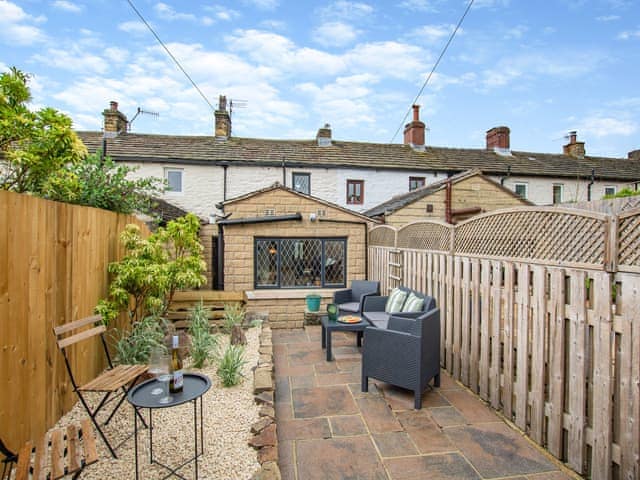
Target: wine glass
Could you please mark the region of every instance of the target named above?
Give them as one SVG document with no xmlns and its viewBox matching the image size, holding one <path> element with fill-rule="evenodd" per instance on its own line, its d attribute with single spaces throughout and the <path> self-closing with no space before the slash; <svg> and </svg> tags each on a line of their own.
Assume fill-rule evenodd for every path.
<svg viewBox="0 0 640 480">
<path fill-rule="evenodd" d="M 166 404 L 171 402 L 173 398 L 169 393 L 169 383 L 173 375 L 170 372 L 170 355 L 162 355 L 163 360 L 160 364 L 160 372 L 157 378 L 158 381 L 164 384 L 162 391 L 165 395 L 159 399 L 158 403 L 162 404 Z"/>
<path fill-rule="evenodd" d="M 168 355 L 166 355 L 164 348 L 160 347 L 156 347 L 151 351 L 149 363 L 149 368 L 148 372 L 153 375 L 157 378 L 161 374 L 167 369 L 162 367 L 168 362 Z M 163 388 L 157 387 L 150 391 L 151 395 L 159 395 L 163 393 Z"/>
</svg>

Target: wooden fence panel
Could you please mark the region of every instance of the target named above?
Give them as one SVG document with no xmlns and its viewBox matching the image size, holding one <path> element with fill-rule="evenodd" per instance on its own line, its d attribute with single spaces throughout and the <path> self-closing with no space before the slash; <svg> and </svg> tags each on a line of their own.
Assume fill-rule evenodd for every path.
<svg viewBox="0 0 640 480">
<path fill-rule="evenodd" d="M 517 323 L 516 339 L 517 351 L 516 356 L 517 360 L 516 369 L 516 389 L 515 422 L 518 427 L 526 432 L 528 426 L 529 380 L 529 372 L 530 368 L 529 355 L 530 350 L 529 346 L 530 316 L 530 267 L 526 264 L 518 264 L 518 268 Z"/>
<path fill-rule="evenodd" d="M 0 396 L 0 430 L 9 447 L 16 450 L 28 439 L 38 438 L 64 414 L 77 400 L 69 381 L 67 373 L 52 332 L 53 327 L 91 314 L 98 300 L 107 295 L 108 281 L 107 265 L 121 256 L 118 235 L 127 223 L 136 223 L 146 232 L 146 226 L 133 217 L 95 209 L 53 202 L 0 190 L 0 382 L 6 394 Z M 91 379 L 104 368 L 96 343 L 86 342 L 71 349 L 71 360 L 80 380 Z"/>
</svg>

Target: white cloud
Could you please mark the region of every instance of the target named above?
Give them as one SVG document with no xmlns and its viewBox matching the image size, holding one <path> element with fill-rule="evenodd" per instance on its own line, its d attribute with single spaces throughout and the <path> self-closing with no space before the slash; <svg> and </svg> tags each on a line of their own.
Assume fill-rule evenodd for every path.
<svg viewBox="0 0 640 480">
<path fill-rule="evenodd" d="M 597 138 L 601 138 L 613 135 L 628 136 L 634 135 L 639 129 L 638 124 L 632 120 L 628 119 L 615 118 L 611 116 L 599 116 L 595 115 L 583 119 L 578 125 L 577 130 L 585 136 L 592 136 Z"/>
<path fill-rule="evenodd" d="M 195 22 L 198 18 L 193 14 L 177 12 L 173 7 L 165 3 L 161 2 L 154 5 L 154 10 L 160 19 L 171 21 L 191 21 Z"/>
<path fill-rule="evenodd" d="M 495 8 L 508 7 L 510 3 L 510 0 L 475 0 L 474 4 L 473 4 L 472 8 Z"/>
<path fill-rule="evenodd" d="M 207 11 L 211 12 L 216 19 L 222 21 L 230 21 L 240 17 L 242 15 L 236 10 L 234 10 L 221 5 L 215 5 L 213 6 L 206 6 L 203 8 Z"/>
<path fill-rule="evenodd" d="M 640 38 L 640 28 L 639 30 L 631 31 L 624 31 L 619 34 L 617 38 L 622 40 L 626 40 L 634 38 Z"/>
<path fill-rule="evenodd" d="M 52 3 L 52 7 L 62 10 L 73 13 L 77 13 L 82 12 L 83 6 L 73 2 L 66 0 L 57 0 Z"/>
<path fill-rule="evenodd" d="M 400 8 L 414 11 L 433 12 L 437 11 L 434 0 L 404 0 L 399 5 Z"/>
<path fill-rule="evenodd" d="M 109 68 L 108 62 L 102 57 L 83 51 L 76 46 L 63 49 L 55 48 L 50 48 L 43 54 L 34 54 L 31 60 L 53 67 L 74 72 L 95 73 L 103 74 L 107 72 Z"/>
<path fill-rule="evenodd" d="M 420 74 L 431 59 L 429 55 L 417 46 L 393 41 L 360 44 L 344 55 L 350 71 L 372 73 L 382 76 L 403 79 L 417 79 Z"/>
<path fill-rule="evenodd" d="M 279 0 L 245 0 L 245 2 L 246 2 L 253 5 L 262 10 L 273 10 L 279 6 Z"/>
<path fill-rule="evenodd" d="M 118 29 L 127 33 L 140 35 L 141 34 L 145 34 L 149 32 L 145 24 L 140 21 L 135 20 L 133 21 L 128 21 L 118 24 Z"/>
<path fill-rule="evenodd" d="M 322 24 L 314 30 L 313 37 L 316 42 L 324 46 L 343 46 L 351 43 L 355 40 L 359 33 L 353 26 L 340 22 L 327 22 Z"/>
<path fill-rule="evenodd" d="M 265 20 L 260 23 L 261 26 L 270 30 L 285 30 L 286 26 L 287 26 L 285 22 L 280 20 L 270 19 L 269 20 Z"/>
<path fill-rule="evenodd" d="M 425 25 L 415 30 L 411 34 L 412 37 L 420 39 L 427 43 L 431 44 L 439 42 L 445 38 L 449 37 L 455 28 L 455 25 L 447 24 L 434 25 Z M 458 29 L 458 34 L 463 34 L 462 29 Z"/>
<path fill-rule="evenodd" d="M 600 16 L 596 17 L 596 20 L 602 22 L 607 22 L 616 21 L 620 19 L 621 17 L 618 15 L 603 15 L 605 16 Z"/>
<path fill-rule="evenodd" d="M 511 28 L 507 30 L 504 36 L 505 39 L 518 39 L 522 38 L 525 33 L 529 30 L 529 27 L 528 27 L 524 25 L 518 25 L 516 26 Z"/>
<path fill-rule="evenodd" d="M 41 23 L 47 20 L 42 16 L 35 17 L 26 13 L 21 7 L 11 2 L 4 0 L 0 0 L 0 39 L 11 45 L 31 45 L 45 41 L 47 37 L 43 31 L 34 25 L 29 25 L 29 23 Z"/>
<path fill-rule="evenodd" d="M 327 22 L 343 20 L 355 20 L 370 16 L 374 11 L 373 7 L 368 4 L 360 2 L 354 2 L 343 0 L 338 0 L 318 10 L 318 14 L 323 21 Z"/>
</svg>

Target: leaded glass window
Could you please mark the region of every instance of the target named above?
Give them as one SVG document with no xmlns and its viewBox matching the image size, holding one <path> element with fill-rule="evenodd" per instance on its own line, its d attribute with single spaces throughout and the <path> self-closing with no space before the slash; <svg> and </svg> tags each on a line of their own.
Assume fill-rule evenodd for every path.
<svg viewBox="0 0 640 480">
<path fill-rule="evenodd" d="M 300 288 L 323 287 L 344 287 L 346 283 L 346 238 L 256 238 L 255 243 L 255 288 Z"/>
</svg>

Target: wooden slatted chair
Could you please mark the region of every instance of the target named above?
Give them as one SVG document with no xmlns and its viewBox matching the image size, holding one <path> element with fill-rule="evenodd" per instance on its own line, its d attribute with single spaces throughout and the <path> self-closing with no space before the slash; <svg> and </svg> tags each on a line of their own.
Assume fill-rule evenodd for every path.
<svg viewBox="0 0 640 480">
<path fill-rule="evenodd" d="M 95 437 L 90 418 L 82 420 L 79 428 L 75 425 L 71 425 L 63 429 L 57 429 L 51 432 L 50 439 L 45 435 L 34 445 L 30 440 L 19 450 L 15 480 L 43 479 L 57 480 L 70 475 L 74 479 L 78 478 L 84 468 L 98 461 Z"/>
<path fill-rule="evenodd" d="M 104 335 L 106 331 L 101 315 L 94 315 L 56 327 L 54 327 L 57 343 L 63 355 L 73 388 L 113 457 L 117 458 L 115 451 L 107 439 L 98 422 L 96 417 L 100 410 L 110 401 L 119 398 L 110 396 L 122 391 L 121 397 L 103 425 L 107 425 L 126 398 L 127 392 L 135 383 L 138 378 L 147 371 L 148 365 L 123 365 L 113 366 Z M 77 343 L 99 335 L 100 337 L 109 368 L 97 377 L 84 385 L 79 386 L 75 380 L 67 352 L 67 348 Z M 96 408 L 92 410 L 89 406 L 84 395 L 87 392 L 102 392 L 104 395 Z M 88 326 L 93 328 L 83 330 L 78 333 L 73 332 Z M 136 411 L 146 428 L 146 423 L 138 411 Z"/>
<path fill-rule="evenodd" d="M 11 474 L 13 467 L 17 461 L 17 455 L 7 448 L 0 438 L 0 452 L 4 457 L 2 461 L 2 473 L 0 479 L 4 480 L 8 480 L 11 478 Z"/>
</svg>

